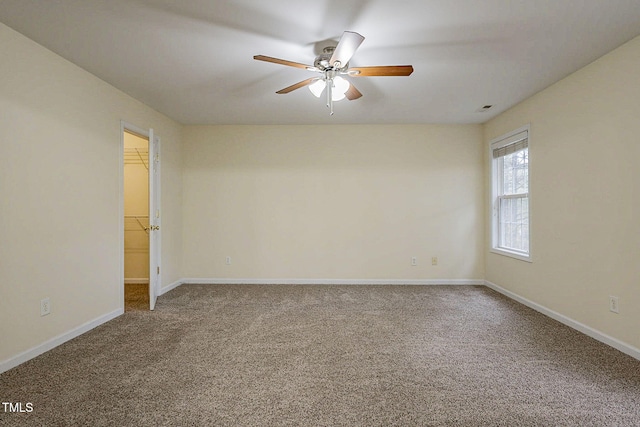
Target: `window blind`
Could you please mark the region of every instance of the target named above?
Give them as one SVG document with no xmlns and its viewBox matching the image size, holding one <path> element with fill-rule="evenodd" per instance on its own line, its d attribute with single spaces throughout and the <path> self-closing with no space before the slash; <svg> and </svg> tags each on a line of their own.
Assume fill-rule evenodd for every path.
<svg viewBox="0 0 640 427">
<path fill-rule="evenodd" d="M 497 142 L 492 150 L 494 159 L 506 156 L 508 155 L 528 148 L 528 132 L 525 131 L 504 140 Z"/>
</svg>

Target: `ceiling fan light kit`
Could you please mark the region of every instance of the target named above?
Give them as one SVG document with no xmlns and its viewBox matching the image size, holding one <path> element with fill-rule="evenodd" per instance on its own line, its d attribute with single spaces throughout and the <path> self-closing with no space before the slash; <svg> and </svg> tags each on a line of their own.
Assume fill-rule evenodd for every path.
<svg viewBox="0 0 640 427">
<path fill-rule="evenodd" d="M 275 92 L 279 94 L 285 94 L 302 87 L 308 86 L 313 95 L 319 98 L 326 88 L 327 107 L 333 116 L 333 102 L 346 98 L 352 100 L 359 99 L 362 95 L 355 86 L 343 77 L 388 76 L 408 76 L 412 74 L 414 68 L 410 65 L 390 66 L 349 67 L 349 62 L 364 39 L 359 33 L 345 31 L 337 45 L 325 47 L 322 53 L 315 58 L 313 66 L 303 64 L 291 61 L 260 55 L 255 55 L 254 59 L 307 70 L 320 73 L 320 77 L 310 78 Z"/>
</svg>

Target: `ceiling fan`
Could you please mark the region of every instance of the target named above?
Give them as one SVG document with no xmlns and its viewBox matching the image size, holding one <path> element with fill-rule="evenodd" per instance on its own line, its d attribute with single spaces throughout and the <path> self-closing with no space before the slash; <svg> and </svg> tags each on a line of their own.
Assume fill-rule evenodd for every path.
<svg viewBox="0 0 640 427">
<path fill-rule="evenodd" d="M 346 98 L 352 101 L 359 98 L 363 95 L 357 88 L 342 76 L 356 77 L 377 76 L 409 76 L 413 71 L 413 67 L 409 65 L 354 67 L 349 67 L 349 62 L 364 39 L 362 35 L 355 32 L 345 31 L 336 46 L 328 46 L 324 48 L 322 53 L 315 58 L 313 66 L 263 55 L 255 55 L 254 59 L 308 70 L 320 73 L 320 76 L 312 77 L 280 90 L 275 93 L 280 94 L 286 94 L 303 87 L 308 86 L 312 93 L 319 98 L 326 87 L 327 106 L 330 110 L 330 115 L 333 115 L 333 102 Z"/>
</svg>

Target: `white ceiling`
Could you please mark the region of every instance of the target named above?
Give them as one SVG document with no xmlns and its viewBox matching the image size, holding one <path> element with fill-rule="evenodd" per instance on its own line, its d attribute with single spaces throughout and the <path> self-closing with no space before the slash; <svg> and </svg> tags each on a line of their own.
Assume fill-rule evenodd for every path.
<svg viewBox="0 0 640 427">
<path fill-rule="evenodd" d="M 640 0 L 311 0 L 0 0 L 0 21 L 182 124 L 481 123 L 548 86 L 640 34 Z M 274 92 L 316 74 L 305 70 L 252 60 L 256 53 L 311 65 L 322 40 L 339 38 L 344 30 L 356 31 L 367 37 L 351 61 L 352 66 L 413 64 L 415 71 L 410 77 L 370 77 L 350 78 L 365 96 L 355 101 L 344 100 L 335 104 L 336 115 L 330 117 L 322 99 L 315 98 L 305 87 L 283 96 Z M 487 103 L 495 106 L 487 112 L 476 112 Z"/>
</svg>

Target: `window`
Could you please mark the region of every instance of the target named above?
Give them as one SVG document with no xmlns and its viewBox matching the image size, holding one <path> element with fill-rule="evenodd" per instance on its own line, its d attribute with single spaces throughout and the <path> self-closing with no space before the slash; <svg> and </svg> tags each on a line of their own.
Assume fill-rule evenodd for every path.
<svg viewBox="0 0 640 427">
<path fill-rule="evenodd" d="M 528 261 L 530 261 L 530 215 L 529 192 L 529 127 L 527 126 L 499 138 L 491 142 L 492 162 L 492 204 L 493 208 L 492 217 L 492 251 Z"/>
</svg>

